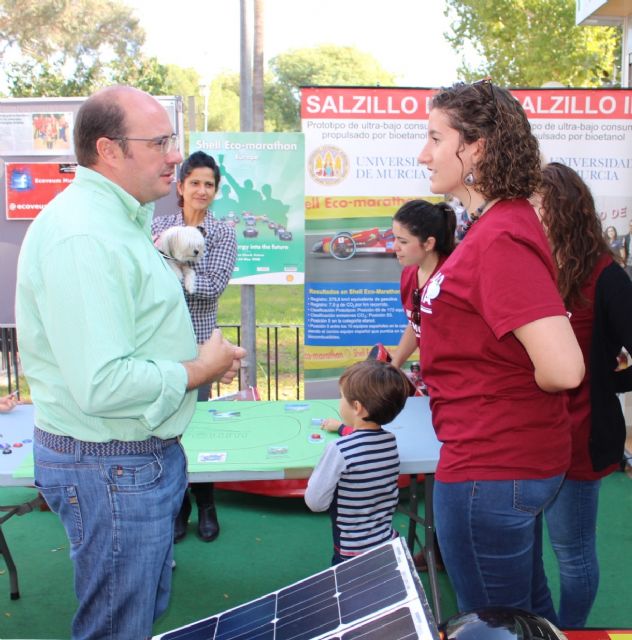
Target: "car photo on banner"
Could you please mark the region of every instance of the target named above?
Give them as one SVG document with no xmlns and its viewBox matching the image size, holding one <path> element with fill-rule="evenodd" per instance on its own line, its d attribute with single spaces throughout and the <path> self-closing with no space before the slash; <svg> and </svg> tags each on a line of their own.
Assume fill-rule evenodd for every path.
<svg viewBox="0 0 632 640">
<path fill-rule="evenodd" d="M 343 231 L 329 237 L 325 237 L 312 245 L 311 252 L 316 253 L 328 254 L 338 260 L 348 260 L 359 254 L 394 254 L 394 236 L 391 228 L 382 232 L 376 227 L 371 229 L 354 232 Z"/>
</svg>

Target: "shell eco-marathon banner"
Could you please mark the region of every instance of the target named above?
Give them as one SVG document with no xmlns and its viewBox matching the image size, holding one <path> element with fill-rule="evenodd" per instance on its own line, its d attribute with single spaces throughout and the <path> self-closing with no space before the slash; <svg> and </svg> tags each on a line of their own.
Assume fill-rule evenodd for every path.
<svg viewBox="0 0 632 640">
<path fill-rule="evenodd" d="M 301 112 L 305 144 L 305 237 L 307 251 L 305 281 L 305 388 L 307 397 L 329 397 L 336 392 L 337 376 L 350 364 L 365 357 L 371 346 L 379 341 L 390 347 L 396 346 L 406 323 L 399 299 L 400 266 L 394 257 L 391 218 L 401 204 L 412 198 L 442 199 L 431 193 L 427 170 L 416 161 L 426 138 L 429 109 L 434 89 L 309 87 L 302 89 Z M 632 90 L 524 89 L 511 91 L 525 109 L 546 161 L 559 161 L 575 169 L 592 189 L 604 229 L 613 226 L 619 235 L 627 234 L 632 216 Z"/>
<path fill-rule="evenodd" d="M 302 284 L 304 280 L 304 136 L 300 133 L 196 133 L 190 135 L 190 152 L 203 151 L 213 156 L 220 166 L 222 176 L 216 198 L 212 206 L 214 216 L 234 226 L 238 244 L 238 257 L 230 284 Z"/>
</svg>

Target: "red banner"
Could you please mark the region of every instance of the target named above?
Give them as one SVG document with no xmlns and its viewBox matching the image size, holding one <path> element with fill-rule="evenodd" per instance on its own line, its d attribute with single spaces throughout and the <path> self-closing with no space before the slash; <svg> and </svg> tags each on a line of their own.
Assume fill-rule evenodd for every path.
<svg viewBox="0 0 632 640">
<path fill-rule="evenodd" d="M 346 88 L 332 87 L 325 90 L 317 88 L 305 88 L 301 89 L 302 97 L 301 116 L 304 120 L 317 118 L 330 119 L 390 119 L 427 120 L 429 111 L 431 97 L 437 91 L 429 89 L 367 88 Z M 331 129 L 331 124 L 326 125 Z"/>
<path fill-rule="evenodd" d="M 632 117 L 632 92 L 628 89 L 614 90 L 568 89 L 549 89 L 545 90 L 530 89 L 526 90 L 512 90 L 512 94 L 520 101 L 526 113 L 529 118 L 564 119 L 610 119 L 627 120 Z"/>
<path fill-rule="evenodd" d="M 605 629 L 582 629 L 584 630 L 563 631 L 569 640 L 632 640 L 632 629 L 607 630 Z"/>
<path fill-rule="evenodd" d="M 32 220 L 38 215 L 42 208 L 48 204 L 54 197 L 65 189 L 72 181 L 75 175 L 76 163 L 55 163 L 7 162 L 5 166 L 6 216 L 8 220 Z"/>
<path fill-rule="evenodd" d="M 301 118 L 306 119 L 394 119 L 427 119 L 432 96 L 436 93 L 436 89 L 364 88 L 308 88 L 302 88 Z M 513 89 L 512 93 L 521 103 L 529 118 L 564 119 L 619 119 L 626 120 L 632 118 L 632 91 L 628 89 L 544 89 Z"/>
</svg>

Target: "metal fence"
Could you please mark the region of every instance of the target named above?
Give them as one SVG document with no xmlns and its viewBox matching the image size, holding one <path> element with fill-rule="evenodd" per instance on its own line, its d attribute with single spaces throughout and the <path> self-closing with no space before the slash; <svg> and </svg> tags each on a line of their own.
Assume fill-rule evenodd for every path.
<svg viewBox="0 0 632 640">
<path fill-rule="evenodd" d="M 256 326 L 257 364 L 257 385 L 262 400 L 276 400 L 293 398 L 300 399 L 303 393 L 302 361 L 303 363 L 302 337 L 303 325 L 264 324 Z M 220 325 L 222 332 L 226 338 L 235 344 L 241 345 L 241 325 Z M 241 390 L 241 381 L 229 386 L 218 384 L 214 386 L 214 397 L 225 395 L 236 389 Z"/>
<path fill-rule="evenodd" d="M 302 339 L 303 325 L 264 324 L 256 326 L 257 358 L 257 387 L 262 400 L 300 399 L 303 393 L 302 360 L 303 362 Z M 19 398 L 24 389 L 20 388 L 20 369 L 18 345 L 15 326 L 1 326 L 0 333 L 1 362 L 0 367 L 0 386 L 6 386 L 8 394 L 17 389 Z M 235 344 L 241 345 L 241 325 L 222 325 L 221 328 L 226 338 Z M 222 396 L 241 389 L 241 382 L 237 381 L 231 385 L 214 384 L 212 392 L 213 397 Z"/>
<path fill-rule="evenodd" d="M 0 326 L 0 385 L 6 380 L 7 393 L 18 392 L 18 398 L 20 397 L 19 376 L 19 360 L 17 346 L 16 330 L 14 326 Z"/>
</svg>

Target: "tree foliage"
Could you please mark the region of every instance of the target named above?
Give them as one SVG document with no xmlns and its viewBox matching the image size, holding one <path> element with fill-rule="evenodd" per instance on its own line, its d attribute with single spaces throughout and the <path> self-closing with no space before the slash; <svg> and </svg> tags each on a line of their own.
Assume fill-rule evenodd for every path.
<svg viewBox="0 0 632 640">
<path fill-rule="evenodd" d="M 575 25 L 575 0 L 446 0 L 445 15 L 452 20 L 453 32 L 445 34 L 446 38 L 462 55 L 462 64 L 459 71 L 465 80 L 473 80 L 489 74 L 499 84 L 510 86 L 539 86 L 552 81 L 575 87 L 592 87 L 612 84 L 614 72 L 618 65 L 620 41 L 620 29 L 613 27 L 581 27 Z M 480 58 L 480 64 L 472 63 L 471 58 Z M 476 56 L 470 55 L 472 48 Z"/>
<path fill-rule="evenodd" d="M 265 131 L 297 131 L 300 127 L 300 86 L 319 85 L 363 86 L 368 85 L 391 85 L 395 82 L 393 74 L 386 72 L 374 58 L 351 47 L 321 46 L 315 48 L 292 50 L 276 56 L 269 63 L 269 70 L 264 79 Z M 240 74 L 224 73 L 214 78 L 210 87 L 208 129 L 214 131 L 240 131 Z"/>
<path fill-rule="evenodd" d="M 200 74 L 194 68 L 190 67 L 184 68 L 174 64 L 167 64 L 163 87 L 166 95 L 179 95 L 185 97 L 198 95 L 200 88 Z"/>
<path fill-rule="evenodd" d="M 85 96 L 104 86 L 114 83 L 128 84 L 156 95 L 196 96 L 196 111 L 203 114 L 205 99 L 200 87 L 200 76 L 194 69 L 162 64 L 155 58 L 147 58 L 142 51 L 145 35 L 131 9 L 119 0 L 0 0 L 0 58 L 12 97 Z M 394 75 L 385 71 L 373 56 L 353 48 L 329 45 L 289 51 L 273 58 L 264 79 L 265 131 L 297 131 L 300 125 L 300 86 L 321 85 L 371 86 L 395 84 Z M 240 74 L 224 73 L 213 79 L 208 90 L 208 130 L 237 132 L 240 128 Z"/>
<path fill-rule="evenodd" d="M 30 58 L 22 62 L 10 64 L 6 72 L 11 97 L 72 96 L 79 96 L 85 94 L 84 88 L 93 84 L 91 69 L 80 68 L 70 76 L 64 73 L 61 62 L 48 63 L 44 62 L 38 63 Z"/>
<path fill-rule="evenodd" d="M 210 85 L 208 101 L 209 105 L 208 122 L 208 130 L 213 131 L 240 131 L 240 77 L 238 73 L 224 73 L 214 78 Z"/>
<path fill-rule="evenodd" d="M 289 51 L 272 58 L 269 63 L 270 75 L 265 90 L 266 129 L 277 130 L 298 130 L 300 121 L 300 86 L 317 85 L 359 86 L 374 85 L 393 85 L 395 81 L 394 75 L 384 70 L 375 58 L 352 47 L 342 47 L 329 45 Z"/>
<path fill-rule="evenodd" d="M 0 54 L 11 96 L 69 96 L 86 95 L 103 86 L 116 82 L 128 83 L 154 93 L 161 93 L 167 69 L 154 58 L 148 58 L 141 53 L 145 35 L 131 9 L 119 0 L 0 0 Z"/>
</svg>

